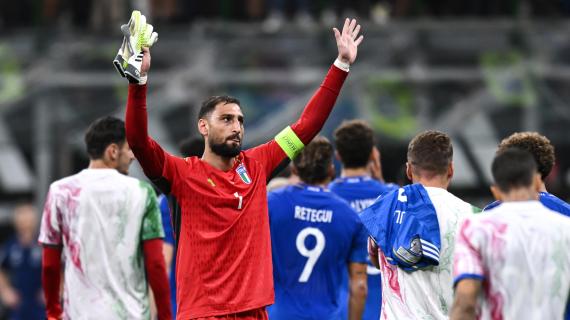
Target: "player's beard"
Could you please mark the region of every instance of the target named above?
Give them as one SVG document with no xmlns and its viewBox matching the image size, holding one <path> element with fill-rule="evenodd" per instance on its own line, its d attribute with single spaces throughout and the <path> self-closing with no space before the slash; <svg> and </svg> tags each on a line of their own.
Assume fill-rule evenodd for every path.
<svg viewBox="0 0 570 320">
<path fill-rule="evenodd" d="M 229 140 L 235 138 L 234 136 L 228 138 L 224 141 L 220 143 L 216 143 L 210 139 L 209 143 L 210 149 L 211 147 L 212 152 L 224 158 L 232 158 L 238 156 L 241 151 L 241 138 L 240 143 L 236 144 L 228 143 Z"/>
</svg>

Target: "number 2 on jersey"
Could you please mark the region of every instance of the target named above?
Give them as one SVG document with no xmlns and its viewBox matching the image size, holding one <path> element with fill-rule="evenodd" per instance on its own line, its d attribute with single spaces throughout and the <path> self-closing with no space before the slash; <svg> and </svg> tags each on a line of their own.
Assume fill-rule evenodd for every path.
<svg viewBox="0 0 570 320">
<path fill-rule="evenodd" d="M 300 231 L 296 239 L 296 245 L 297 249 L 301 255 L 308 258 L 306 262 L 302 272 L 299 278 L 299 282 L 307 282 L 317 261 L 322 253 L 325 247 L 326 242 L 324 234 L 317 228 L 307 227 Z M 311 235 L 314 236 L 316 241 L 315 247 L 309 250 L 306 246 L 305 243 L 306 238 Z"/>
</svg>

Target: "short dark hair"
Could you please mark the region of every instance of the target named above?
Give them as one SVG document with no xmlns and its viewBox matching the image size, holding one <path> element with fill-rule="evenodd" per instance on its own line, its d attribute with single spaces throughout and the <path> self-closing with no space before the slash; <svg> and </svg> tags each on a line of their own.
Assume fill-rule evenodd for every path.
<svg viewBox="0 0 570 320">
<path fill-rule="evenodd" d="M 500 153 L 505 150 L 513 147 L 528 151 L 534 158 L 537 165 L 537 169 L 543 180 L 550 174 L 555 161 L 555 150 L 549 139 L 542 135 L 536 132 L 517 132 L 502 140 L 498 147 L 497 153 Z"/>
<path fill-rule="evenodd" d="M 179 145 L 179 150 L 182 156 L 185 157 L 197 156 L 200 157 L 203 155 L 205 147 L 205 142 L 203 137 L 190 137 L 181 141 Z"/>
<path fill-rule="evenodd" d="M 538 172 L 537 169 L 537 165 L 532 154 L 525 150 L 517 148 L 508 148 L 496 154 L 496 155 L 492 163 L 492 173 L 496 186 L 503 192 L 508 192 L 514 189 L 524 187 L 531 187 L 533 180 L 533 175 Z"/>
<path fill-rule="evenodd" d="M 229 96 L 213 96 L 204 101 L 203 101 L 200 109 L 198 115 L 198 119 L 204 119 L 214 110 L 217 105 L 221 103 L 225 104 L 234 103 L 241 107 L 240 101 L 236 98 Z"/>
<path fill-rule="evenodd" d="M 352 120 L 350 121 L 345 121 L 334 131 L 334 139 L 335 145 L 344 167 L 349 168 L 357 168 L 366 166 L 369 160 L 374 144 L 374 133 L 372 129 L 365 121 L 359 120 Z"/>
<path fill-rule="evenodd" d="M 325 137 L 316 137 L 313 141 L 309 143 L 297 157 L 293 161 L 294 165 L 301 180 L 306 183 L 311 184 L 319 183 L 325 181 L 329 176 L 329 169 L 332 163 L 333 149 L 332 145 Z"/>
<path fill-rule="evenodd" d="M 84 140 L 85 140 L 87 154 L 89 155 L 89 158 L 94 160 L 102 158 L 105 150 L 109 145 L 114 143 L 121 146 L 126 142 L 125 127 L 125 123 L 120 119 L 111 116 L 107 116 L 98 119 L 91 123 L 85 134 Z"/>
<path fill-rule="evenodd" d="M 433 130 L 429 130 L 415 136 L 408 145 L 407 159 L 408 163 L 413 166 L 414 170 L 426 171 L 438 175 L 445 174 L 449 166 L 453 159 L 453 148 L 450 137 L 446 134 L 442 132 Z"/>
</svg>

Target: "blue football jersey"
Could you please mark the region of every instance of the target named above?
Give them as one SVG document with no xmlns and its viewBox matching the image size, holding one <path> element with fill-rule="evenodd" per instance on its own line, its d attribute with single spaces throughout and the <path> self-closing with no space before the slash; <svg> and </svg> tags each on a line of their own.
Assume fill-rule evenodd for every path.
<svg viewBox="0 0 570 320">
<path fill-rule="evenodd" d="M 379 196 L 399 188 L 396 184 L 385 184 L 369 177 L 345 177 L 343 178 L 338 178 L 329 185 L 330 190 L 344 199 L 349 202 L 353 209 L 360 212 L 372 204 Z M 381 287 L 380 270 L 376 269 L 368 260 L 367 275 L 368 273 L 368 293 L 363 316 L 363 320 L 378 320 L 380 317 L 381 303 Z M 347 316 L 347 309 L 343 313 Z M 348 287 L 344 288 L 348 292 Z"/>
<path fill-rule="evenodd" d="M 546 207 L 552 210 L 560 213 L 566 216 L 570 217 L 570 204 L 569 204 L 557 197 L 547 192 L 539 192 L 539 201 Z M 494 201 L 486 206 L 483 211 L 489 210 L 501 204 L 501 201 Z"/>
<path fill-rule="evenodd" d="M 275 304 L 269 308 L 269 319 L 341 319 L 341 307 L 349 301 L 342 294 L 341 289 L 348 277 L 348 262 L 367 263 L 367 234 L 357 215 L 348 203 L 330 191 L 317 187 L 299 184 L 280 189 L 269 193 L 268 200 L 271 233 L 275 295 Z"/>
</svg>

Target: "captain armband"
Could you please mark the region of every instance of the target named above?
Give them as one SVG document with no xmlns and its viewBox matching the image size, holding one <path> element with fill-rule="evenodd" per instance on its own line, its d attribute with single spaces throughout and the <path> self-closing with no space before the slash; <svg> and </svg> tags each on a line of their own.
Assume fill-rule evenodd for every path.
<svg viewBox="0 0 570 320">
<path fill-rule="evenodd" d="M 275 140 L 288 157 L 292 160 L 301 153 L 304 147 L 303 143 L 291 128 L 289 125 L 275 136 Z"/>
</svg>

